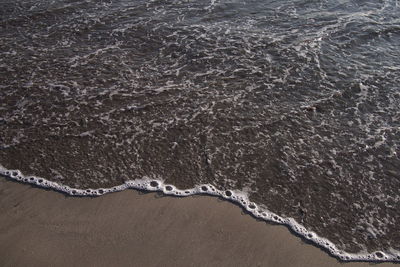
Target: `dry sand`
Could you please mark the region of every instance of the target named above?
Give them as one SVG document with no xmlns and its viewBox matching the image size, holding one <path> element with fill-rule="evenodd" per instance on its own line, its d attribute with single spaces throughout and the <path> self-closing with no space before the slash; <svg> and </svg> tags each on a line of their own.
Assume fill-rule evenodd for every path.
<svg viewBox="0 0 400 267">
<path fill-rule="evenodd" d="M 338 261 L 316 247 L 304 243 L 282 226 L 268 224 L 243 213 L 240 207 L 214 197 L 198 196 L 184 198 L 162 197 L 155 193 L 142 194 L 132 189 L 95 198 L 84 198 L 70 197 L 63 194 L 9 181 L 0 176 L 0 266 L 229 266 L 344 266 Z M 361 266 L 370 266 L 370 263 L 346 263 L 344 267 Z M 385 263 L 378 267 L 391 266 L 395 264 Z"/>
</svg>

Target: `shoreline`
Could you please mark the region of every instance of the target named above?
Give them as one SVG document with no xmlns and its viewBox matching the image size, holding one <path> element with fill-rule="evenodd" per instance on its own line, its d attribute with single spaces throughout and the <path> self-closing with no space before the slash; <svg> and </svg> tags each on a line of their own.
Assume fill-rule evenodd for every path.
<svg viewBox="0 0 400 267">
<path fill-rule="evenodd" d="M 211 196 L 197 195 L 181 198 L 162 196 L 157 193 L 147 193 L 134 190 L 129 190 L 92 198 L 75 197 L 30 185 L 16 182 L 9 179 L 0 179 L 0 211 L 3 215 L 0 219 L 0 266 L 47 265 L 65 266 L 73 264 L 100 266 L 114 265 L 125 266 L 139 265 L 156 266 L 199 266 L 227 266 L 233 264 L 239 266 L 337 266 L 344 264 L 351 266 L 367 266 L 372 262 L 340 262 L 314 245 L 307 244 L 282 225 L 272 225 L 256 219 L 245 212 L 239 206 Z M 380 266 L 392 266 L 394 263 L 381 263 Z"/>
<path fill-rule="evenodd" d="M 33 176 L 25 176 L 18 170 L 9 170 L 0 165 L 0 176 L 4 176 L 7 179 L 25 184 L 29 184 L 41 188 L 53 190 L 71 197 L 96 197 L 131 189 L 142 191 L 145 193 L 150 192 L 162 193 L 166 196 L 179 197 L 185 197 L 198 195 L 213 196 L 229 202 L 237 206 L 254 218 L 270 224 L 276 224 L 285 226 L 294 235 L 299 237 L 304 242 L 309 243 L 324 251 L 341 262 L 365 262 L 376 263 L 389 262 L 400 263 L 400 252 L 391 249 L 390 251 L 376 251 L 369 253 L 348 253 L 337 248 L 334 243 L 327 239 L 318 235 L 314 232 L 309 230 L 292 218 L 288 218 L 282 217 L 270 211 L 266 208 L 250 201 L 246 193 L 235 190 L 227 190 L 223 191 L 216 189 L 213 185 L 205 184 L 200 184 L 193 188 L 180 190 L 171 184 L 165 184 L 163 180 L 157 180 L 146 177 L 142 179 L 127 181 L 123 184 L 109 188 L 85 189 L 72 188 L 68 186 L 39 177 Z"/>
</svg>

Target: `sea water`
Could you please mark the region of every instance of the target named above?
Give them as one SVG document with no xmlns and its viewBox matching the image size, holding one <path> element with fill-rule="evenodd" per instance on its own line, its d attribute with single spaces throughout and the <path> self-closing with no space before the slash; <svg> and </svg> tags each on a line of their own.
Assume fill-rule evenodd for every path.
<svg viewBox="0 0 400 267">
<path fill-rule="evenodd" d="M 220 196 L 241 205 L 256 217 L 290 226 L 292 230 L 344 260 L 400 261 L 400 5 L 397 1 L 303 0 L 197 1 L 79 0 L 3 0 L 0 6 L 0 173 L 4 176 L 77 195 L 99 195 L 128 188 L 146 189 L 181 196 L 203 193 Z"/>
</svg>

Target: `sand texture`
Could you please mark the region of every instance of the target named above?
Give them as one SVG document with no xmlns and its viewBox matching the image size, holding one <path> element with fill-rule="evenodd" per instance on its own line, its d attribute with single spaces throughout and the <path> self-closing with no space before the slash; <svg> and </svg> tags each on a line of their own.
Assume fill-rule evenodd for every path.
<svg viewBox="0 0 400 267">
<path fill-rule="evenodd" d="M 132 189 L 95 198 L 84 198 L 70 197 L 60 193 L 10 181 L 0 178 L 0 266 L 229 266 L 343 266 L 338 261 L 312 245 L 306 244 L 282 226 L 268 224 L 243 213 L 240 207 L 214 197 L 200 196 L 181 198 L 165 197 L 155 193 L 140 193 Z M 357 263 L 345 263 L 345 267 L 362 266 L 370 266 L 370 263 Z M 392 263 L 382 263 L 379 267 L 392 266 Z"/>
</svg>

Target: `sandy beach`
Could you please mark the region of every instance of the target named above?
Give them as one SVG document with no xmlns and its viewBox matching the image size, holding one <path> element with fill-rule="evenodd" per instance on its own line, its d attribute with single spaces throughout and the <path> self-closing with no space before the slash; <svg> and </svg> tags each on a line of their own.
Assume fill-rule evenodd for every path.
<svg viewBox="0 0 400 267">
<path fill-rule="evenodd" d="M 196 196 L 181 198 L 165 197 L 155 193 L 142 193 L 132 189 L 95 198 L 84 198 L 70 197 L 60 193 L 10 181 L 0 177 L 0 266 L 342 266 L 342 264 L 318 248 L 305 243 L 299 238 L 293 235 L 283 226 L 267 224 L 244 213 L 240 207 L 214 197 Z M 370 263 L 356 262 L 343 265 L 349 267 L 362 266 L 370 266 Z M 393 263 L 383 263 L 378 266 L 393 266 Z"/>
</svg>

